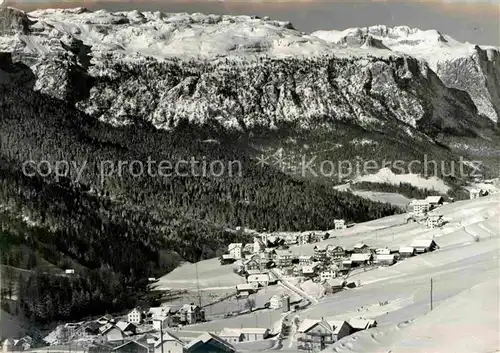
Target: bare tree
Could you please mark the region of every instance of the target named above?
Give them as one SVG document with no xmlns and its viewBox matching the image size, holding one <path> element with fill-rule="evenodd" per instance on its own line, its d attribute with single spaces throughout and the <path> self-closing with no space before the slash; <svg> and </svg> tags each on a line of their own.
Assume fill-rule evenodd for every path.
<svg viewBox="0 0 500 353">
<path fill-rule="evenodd" d="M 245 308 L 250 310 L 250 312 L 252 312 L 256 305 L 255 300 L 251 298 L 250 299 L 249 297 L 245 303 Z"/>
<path fill-rule="evenodd" d="M 6 267 L 5 265 L 5 290 L 7 295 L 9 299 L 12 299 L 12 297 L 15 285 L 15 271 L 13 267 L 7 265 Z"/>
</svg>

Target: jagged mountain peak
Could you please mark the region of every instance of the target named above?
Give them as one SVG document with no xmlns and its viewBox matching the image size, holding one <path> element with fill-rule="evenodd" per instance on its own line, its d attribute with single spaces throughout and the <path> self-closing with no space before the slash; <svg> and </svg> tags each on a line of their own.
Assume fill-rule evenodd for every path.
<svg viewBox="0 0 500 353">
<path fill-rule="evenodd" d="M 374 48 L 386 50 L 390 50 L 389 48 L 385 46 L 381 40 L 377 39 L 371 35 L 368 35 L 366 38 L 364 43 L 361 48 Z"/>
<path fill-rule="evenodd" d="M 399 26 L 391 27 L 384 25 L 375 25 L 373 26 L 349 28 L 344 30 L 322 30 L 311 33 L 312 35 L 320 38 L 326 41 L 342 45 L 350 45 L 363 44 L 367 36 L 371 36 L 374 38 L 384 41 L 385 45 L 403 44 L 413 46 L 425 44 L 445 44 L 456 45 L 460 43 L 448 35 L 444 35 L 435 29 L 424 30 L 417 28 L 412 28 L 408 26 Z"/>
<path fill-rule="evenodd" d="M 22 35 L 0 35 L 0 51 L 8 51 L 31 67 L 38 77 L 36 88 L 74 102 L 92 96 L 92 100 L 78 103 L 85 111 L 110 121 L 122 116 L 125 121 L 136 108 L 120 103 L 112 109 L 104 108 L 109 97 L 102 96 L 106 89 L 82 87 L 80 83 L 108 76 L 114 79 L 120 77 L 120 65 L 139 66 L 146 70 L 146 63 L 203 61 L 186 77 L 180 75 L 173 86 L 154 73 L 155 92 L 164 92 L 161 97 L 150 97 L 151 90 L 144 88 L 145 96 L 156 104 L 154 111 L 147 112 L 148 119 L 163 126 L 184 116 L 226 120 L 227 125 L 251 125 L 254 120 L 241 124 L 235 119 L 238 114 L 256 113 L 257 120 L 273 115 L 276 120 L 290 121 L 299 116 L 333 115 L 367 121 L 377 119 L 375 114 L 363 112 L 368 101 L 382 111 L 385 105 L 360 98 L 360 107 L 352 108 L 354 100 L 360 96 L 372 94 L 381 87 L 393 85 L 396 96 L 407 85 L 406 80 L 419 78 L 421 86 L 413 89 L 443 90 L 442 84 L 435 80 L 432 71 L 436 72 L 445 86 L 467 91 L 480 113 L 496 122 L 500 105 L 495 96 L 499 90 L 500 63 L 496 54 L 468 43 L 459 42 L 434 30 L 426 31 L 406 26 L 390 27 L 382 25 L 336 31 L 325 31 L 308 34 L 295 30 L 290 23 L 252 16 L 246 16 L 128 11 L 123 12 L 91 11 L 84 8 L 39 10 L 26 14 L 20 11 L 16 18 L 27 19 L 30 31 Z M 255 80 L 254 86 L 261 87 L 260 98 L 267 101 L 258 103 L 251 100 L 247 108 L 242 103 L 247 97 L 234 96 L 234 87 L 221 81 L 217 92 L 212 84 L 222 77 L 231 82 L 236 76 L 240 80 Z M 423 108 L 408 115 L 404 109 L 394 108 L 394 116 L 413 125 L 423 117 L 427 103 L 414 103 Z M 271 60 L 283 60 L 292 57 L 299 77 L 285 70 L 275 77 L 272 73 L 282 65 Z M 207 74 L 202 69 L 207 62 L 213 63 L 216 74 L 210 81 L 205 81 Z M 339 112 L 334 108 L 343 95 L 348 97 L 345 109 Z M 465 97 L 458 97 L 469 112 L 461 116 L 473 116 L 474 112 Z M 326 74 L 321 69 L 329 72 L 314 95 L 308 96 L 318 80 Z M 216 105 L 203 101 L 207 94 L 221 99 Z M 250 71 L 260 73 L 254 78 L 247 69 L 239 66 L 251 66 Z M 404 102 L 395 103 L 395 107 L 406 105 L 410 99 L 402 98 Z M 114 92 L 114 97 L 126 97 L 128 93 Z M 316 68 L 305 70 L 302 66 L 320 65 Z M 140 84 L 134 83 L 124 89 L 131 90 Z M 219 91 L 224 84 L 229 91 Z M 234 63 L 228 63 L 228 59 L 239 59 Z M 81 92 L 75 96 L 75 87 Z M 159 66 L 154 70 L 166 70 Z M 399 72 L 391 74 L 396 67 Z"/>
<path fill-rule="evenodd" d="M 408 26 L 401 26 L 389 27 L 385 25 L 376 25 L 371 27 L 361 28 L 360 30 L 374 36 L 391 38 L 394 39 L 405 39 L 414 37 L 422 40 L 431 41 L 441 42 L 445 43 L 449 41 L 438 31 L 434 29 L 428 30 L 422 30 L 418 28 L 412 28 Z"/>
<path fill-rule="evenodd" d="M 11 7 L 0 7 L 0 32 L 6 32 L 1 35 L 17 34 L 15 33 L 28 34 L 30 31 L 30 26 L 36 22 L 32 21 L 24 11 Z"/>
<path fill-rule="evenodd" d="M 406 54 L 426 62 L 431 70 L 437 73 L 439 77 L 447 86 L 468 92 L 476 105 L 480 114 L 488 117 L 493 121 L 497 121 L 500 114 L 499 82 L 500 74 L 499 48 L 491 46 L 480 46 L 466 42 L 461 42 L 436 30 L 425 30 L 404 26 L 390 27 L 381 25 L 359 28 L 349 28 L 345 30 L 319 31 L 312 33 L 311 35 L 348 49 L 359 48 L 366 50 L 383 48 L 388 49 L 395 54 Z M 382 51 L 378 50 L 374 55 L 380 55 Z"/>
</svg>

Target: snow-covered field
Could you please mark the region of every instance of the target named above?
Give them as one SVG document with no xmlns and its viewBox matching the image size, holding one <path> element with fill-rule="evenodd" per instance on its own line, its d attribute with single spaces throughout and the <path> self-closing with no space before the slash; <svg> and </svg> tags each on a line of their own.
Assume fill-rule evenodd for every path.
<svg viewBox="0 0 500 353">
<path fill-rule="evenodd" d="M 352 190 L 349 183 L 335 186 L 334 188 L 339 191 L 349 191 L 358 196 L 375 201 L 392 204 L 392 205 L 404 208 L 411 200 L 405 196 L 397 193 L 383 192 L 372 191 L 356 190 Z"/>
<path fill-rule="evenodd" d="M 221 266 L 218 259 L 216 258 L 198 262 L 197 264 L 189 263 L 185 263 L 166 275 L 160 278 L 156 285 L 157 289 L 182 289 L 195 290 L 198 288 L 206 290 L 234 289 L 237 284 L 246 283 L 245 278 L 238 275 L 233 271 L 238 265 L 227 265 Z M 197 271 L 199 280 L 197 287 L 196 276 Z"/>
<path fill-rule="evenodd" d="M 336 243 L 349 247 L 361 241 L 371 246 L 397 248 L 401 245 L 409 245 L 413 239 L 433 238 L 440 247 L 437 251 L 402 261 L 391 267 L 383 267 L 351 275 L 349 279 L 360 283 L 359 287 L 320 298 L 318 303 L 298 313 L 300 319 L 346 319 L 354 317 L 374 318 L 378 321 L 379 327 L 346 337 L 327 349 L 327 352 L 348 353 L 460 353 L 464 352 L 485 353 L 494 352 L 498 348 L 499 308 L 499 270 L 500 194 L 494 194 L 480 199 L 457 202 L 443 206 L 437 212 L 442 214 L 448 223 L 441 229 L 427 229 L 420 224 L 404 224 L 405 215 L 397 215 L 356 225 L 344 230 L 331 232 L 336 238 L 325 240 L 323 244 Z M 263 310 L 251 314 L 184 327 L 179 334 L 186 337 L 194 336 L 201 331 L 217 332 L 226 327 L 274 327 L 283 315 L 279 310 Z M 315 244 L 291 247 L 294 252 L 312 255 Z M 282 352 L 297 352 L 294 343 L 288 340 L 283 343 Z M 433 311 L 430 311 L 430 283 L 433 278 Z M 205 278 L 206 283 L 211 284 L 217 280 Z M 216 271 L 213 277 L 218 279 L 222 274 Z M 386 305 L 380 306 L 379 302 L 386 301 Z M 211 271 L 206 271 L 203 275 L 208 276 Z"/>
<path fill-rule="evenodd" d="M 381 168 L 377 173 L 373 174 L 366 175 L 358 177 L 355 181 L 358 182 L 364 181 L 368 182 L 396 184 L 397 185 L 402 182 L 411 184 L 413 186 L 420 188 L 433 189 L 441 193 L 445 193 L 449 190 L 449 186 L 446 185 L 444 181 L 436 177 L 425 178 L 417 174 L 396 174 L 392 172 L 389 168 Z"/>
<path fill-rule="evenodd" d="M 287 294 L 291 296 L 291 302 L 300 301 L 301 298 L 296 295 L 283 287 L 278 285 L 273 285 L 266 288 L 262 288 L 259 292 L 250 295 L 249 298 L 255 301 L 255 308 L 263 308 L 265 304 L 269 301 L 272 296 L 282 294 Z M 230 299 L 226 300 L 216 303 L 205 308 L 207 316 L 219 315 L 235 311 L 241 311 L 245 310 L 246 299 L 238 299 L 233 297 Z"/>
<path fill-rule="evenodd" d="M 405 260 L 391 267 L 381 268 L 353 275 L 351 279 L 360 282 L 361 286 L 321 299 L 319 303 L 299 313 L 301 318 L 347 319 L 353 317 L 376 318 L 380 327 L 343 338 L 326 352 L 383 353 L 450 353 L 467 352 L 482 353 L 495 352 L 499 347 L 499 287 L 499 269 L 500 195 L 496 194 L 476 200 L 458 202 L 444 206 L 439 210 L 449 222 L 440 230 L 428 230 L 418 225 L 403 225 L 365 233 L 349 234 L 347 229 L 339 239 L 344 246 L 362 240 L 369 245 L 382 246 L 404 245 L 417 238 L 433 238 L 441 248 L 434 252 Z M 430 313 L 430 283 L 433 278 L 433 309 Z M 399 215 L 381 221 L 392 219 L 397 225 Z M 389 304 L 380 307 L 379 302 L 385 301 Z M 372 227 L 380 221 L 372 221 Z M 478 242 L 473 237 L 480 237 Z M 289 351 L 296 351 L 294 346 Z"/>
<path fill-rule="evenodd" d="M 392 204 L 392 205 L 400 207 L 406 207 L 411 200 L 403 195 L 396 193 L 383 192 L 367 191 L 354 190 L 352 194 L 375 201 Z"/>
</svg>

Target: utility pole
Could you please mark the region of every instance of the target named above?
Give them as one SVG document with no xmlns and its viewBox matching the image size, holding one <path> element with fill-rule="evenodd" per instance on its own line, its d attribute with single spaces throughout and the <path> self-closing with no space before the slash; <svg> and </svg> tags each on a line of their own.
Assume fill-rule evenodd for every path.
<svg viewBox="0 0 500 353">
<path fill-rule="evenodd" d="M 164 349 L 163 334 L 163 323 L 161 320 L 160 325 L 160 335 L 161 349 L 161 353 L 164 353 Z"/>
<path fill-rule="evenodd" d="M 163 330 L 163 321 L 160 319 L 154 319 L 154 321 L 158 321 L 160 324 L 160 341 L 161 349 L 161 353 L 164 353 Z"/>
<path fill-rule="evenodd" d="M 433 308 L 433 280 L 431 277 L 430 282 L 430 309 L 432 312 Z"/>
<path fill-rule="evenodd" d="M 0 309 L 2 303 L 1 303 L 3 298 L 2 291 L 2 273 L 3 269 L 2 262 L 2 249 L 0 249 Z M 0 323 L 1 321 L 1 314 L 2 310 L 0 310 Z M 1 1 L 3 0 L 0 0 Z"/>
<path fill-rule="evenodd" d="M 195 263 L 196 275 L 197 292 L 198 300 L 198 304 L 201 310 L 202 304 L 202 302 L 200 292 L 199 282 L 198 267 L 198 262 Z"/>
</svg>

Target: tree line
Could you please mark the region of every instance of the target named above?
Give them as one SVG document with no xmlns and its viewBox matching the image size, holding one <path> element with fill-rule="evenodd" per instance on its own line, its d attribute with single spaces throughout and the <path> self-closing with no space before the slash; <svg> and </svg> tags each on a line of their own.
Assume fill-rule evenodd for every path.
<svg viewBox="0 0 500 353">
<path fill-rule="evenodd" d="M 145 290 L 147 277 L 161 275 L 173 269 L 182 261 L 197 261 L 223 253 L 228 243 L 249 240 L 227 229 L 240 226 L 256 229 L 283 230 L 331 229 L 336 218 L 359 222 L 394 214 L 397 210 L 390 205 L 368 201 L 356 196 L 335 191 L 328 185 L 294 177 L 270 167 L 256 167 L 254 153 L 247 140 L 204 127 L 193 126 L 186 122 L 173 131 L 160 131 L 143 122 L 123 127 L 112 127 L 87 116 L 63 102 L 23 88 L 0 86 L 0 108 L 3 114 L 0 124 L 1 149 L 0 154 L 0 201 L 7 215 L 2 221 L 2 230 L 23 235 L 22 252 L 32 261 L 31 265 L 16 259 L 16 247 L 12 247 L 8 256 L 18 266 L 34 270 L 30 276 L 19 279 L 23 294 L 20 299 L 26 312 L 41 322 L 65 318 L 75 318 L 85 313 L 102 311 L 106 307 L 116 310 L 133 305 L 137 297 L 130 293 Z M 173 176 L 169 178 L 153 177 L 112 176 L 101 184 L 99 166 L 105 160 L 172 160 L 191 158 L 242 162 L 242 177 L 212 177 Z M 22 171 L 23 162 L 45 160 L 52 164 L 61 159 L 87 165 L 81 179 L 77 181 L 71 178 L 56 179 L 54 174 L 28 176 Z M 48 274 L 38 270 L 37 261 L 53 264 L 57 267 L 72 266 L 78 269 L 78 277 L 73 280 L 57 276 L 47 279 Z M 221 143 L 209 144 L 202 141 L 215 136 Z M 68 286 L 77 294 L 69 297 Z"/>
</svg>

